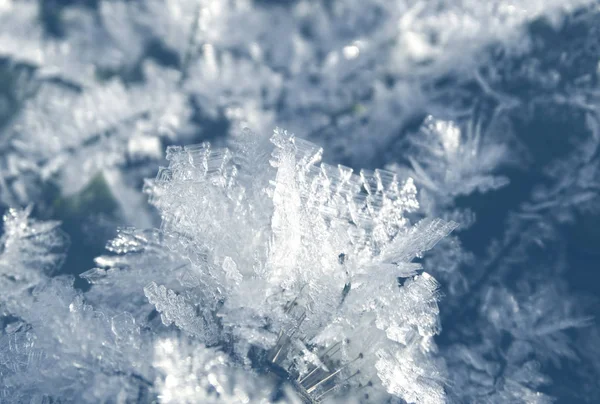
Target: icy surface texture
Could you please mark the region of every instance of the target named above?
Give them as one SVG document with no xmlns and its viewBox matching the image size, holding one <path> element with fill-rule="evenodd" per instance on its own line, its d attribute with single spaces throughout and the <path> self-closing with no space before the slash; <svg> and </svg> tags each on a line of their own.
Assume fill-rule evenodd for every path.
<svg viewBox="0 0 600 404">
<path fill-rule="evenodd" d="M 29 211 L 10 210 L 4 218 L 4 235 L 2 239 L 0 309 L 3 313 L 0 355 L 0 377 L 2 381 L 0 396 L 6 402 L 34 402 L 63 397 L 73 402 L 96 402 L 107 397 L 136 397 L 149 367 L 143 360 L 139 328 L 130 314 L 107 311 L 99 311 L 86 304 L 83 296 L 73 288 L 73 280 L 63 276 L 50 277 L 51 272 L 59 266 L 64 256 L 67 243 L 64 235 L 57 228 L 57 223 L 36 221 L 29 218 Z"/>
<path fill-rule="evenodd" d="M 65 236 L 57 229 L 59 222 L 39 222 L 29 218 L 31 208 L 22 211 L 14 209 L 9 210 L 3 217 L 4 228 L 1 240 L 0 258 L 1 290 L 5 301 L 40 283 L 49 276 L 61 265 L 66 255 L 65 247 L 68 242 Z"/>
<path fill-rule="evenodd" d="M 421 129 L 401 141 L 409 152 L 390 168 L 399 173 L 411 173 L 420 189 L 419 202 L 427 213 L 459 222 L 462 226 L 424 258 L 423 266 L 436 277 L 447 294 L 440 309 L 444 332 L 437 342 L 450 370 L 450 399 L 459 402 L 536 402 L 571 401 L 592 402 L 597 390 L 587 377 L 597 371 L 595 349 L 578 343 L 597 333 L 597 324 L 591 318 L 597 311 L 595 281 L 597 262 L 597 210 L 599 194 L 595 177 L 599 166 L 598 149 L 597 58 L 588 59 L 588 49 L 597 46 L 598 9 L 592 9 L 571 15 L 560 29 L 553 31 L 547 21 L 531 27 L 533 52 L 516 57 L 499 53 L 495 63 L 483 69 L 477 80 L 486 90 L 478 99 L 479 105 L 466 122 L 426 119 Z M 566 39 L 555 48 L 555 38 Z M 451 156 L 461 156 L 450 164 Z"/>
<path fill-rule="evenodd" d="M 233 363 L 247 367 L 258 363 L 289 380 L 296 393 L 310 401 L 342 395 L 373 397 L 395 396 L 410 402 L 433 403 L 444 402 L 444 367 L 434 356 L 436 349 L 432 337 L 440 331 L 437 303 L 437 282 L 412 261 L 455 228 L 456 223 L 425 219 L 413 225 L 406 216 L 417 209 L 416 189 L 411 178 L 398 179 L 395 174 L 381 170 L 353 173 L 350 168 L 320 163 L 323 150 L 278 128 L 271 139 L 275 149 L 269 155 L 261 137 L 247 130 L 232 139 L 231 148 L 212 148 L 210 144 L 168 148 L 169 166 L 161 169 L 156 179 L 145 184 L 151 201 L 164 219 L 159 232 L 124 231 L 109 246 L 120 255 L 97 258 L 101 266 L 82 275 L 94 284 L 90 295 L 102 300 L 104 287 L 112 297 L 105 303 L 122 309 L 143 294 L 159 314 L 164 326 L 174 325 L 198 344 L 215 347 L 226 343 Z M 182 378 L 175 374 L 163 383 L 165 398 L 175 393 L 168 381 Z M 186 389 L 182 386 L 181 399 L 186 401 Z"/>
<path fill-rule="evenodd" d="M 27 71 L 27 77 L 17 82 L 16 108 L 25 110 L 2 134 L 0 170 L 3 176 L 1 202 L 6 205 L 37 203 L 43 198 L 34 191 L 50 181 L 67 195 L 82 189 L 99 172 L 116 179 L 110 183 L 114 194 L 126 195 L 120 203 L 142 209 L 134 189 L 141 176 L 129 172 L 124 180 L 121 167 L 155 155 L 169 143 L 187 141 L 188 128 L 201 122 L 198 133 L 209 136 L 233 134 L 245 125 L 260 133 L 268 133 L 277 123 L 328 146 L 339 160 L 351 165 L 376 167 L 393 159 L 389 152 L 398 134 L 424 113 L 439 114 L 442 119 L 462 118 L 473 106 L 472 97 L 438 82 L 471 83 L 492 95 L 498 95 L 478 73 L 491 63 L 487 46 L 495 44 L 509 55 L 521 55 L 533 46 L 524 37 L 526 24 L 543 16 L 559 27 L 564 15 L 588 4 L 591 0 L 551 1 L 531 0 L 521 4 L 497 0 L 484 4 L 474 1 L 358 1 L 322 3 L 308 0 L 284 2 L 237 0 L 150 0 L 142 2 L 103 0 L 96 5 L 60 4 L 50 11 L 42 2 L 31 0 L 3 0 L 0 6 L 0 56 L 16 72 Z M 123 213 L 128 224 L 143 225 L 129 211 Z"/>
<path fill-rule="evenodd" d="M 600 218 L 600 102 L 598 58 L 600 9 L 593 0 L 469 1 L 164 0 L 71 2 L 0 0 L 0 210 L 6 215 L 0 253 L 0 402 L 279 401 L 518 403 L 540 402 L 595 403 L 600 395 L 600 325 L 589 317 L 600 311 L 597 271 Z M 169 166 L 145 186 L 154 210 L 142 192 L 143 178 L 153 175 L 166 147 L 210 141 L 205 145 L 168 148 Z M 279 132 L 267 142 L 277 124 L 303 135 L 310 143 Z M 69 255 L 57 220 L 72 239 Z M 322 159 L 352 167 L 320 164 L 322 146 L 328 151 Z M 247 125 L 258 135 L 238 134 Z"/>
<path fill-rule="evenodd" d="M 116 79 L 99 85 L 86 87 L 84 91 L 68 90 L 57 84 L 43 83 L 37 88 L 34 95 L 23 102 L 21 111 L 4 130 L 7 142 L 3 144 L 2 162 L 2 199 L 4 203 L 16 205 L 40 200 L 42 185 L 52 180 L 59 188 L 63 195 L 71 195 L 82 190 L 98 172 L 103 172 L 117 198 L 127 198 L 127 190 L 121 185 L 123 173 L 118 169 L 144 159 L 157 159 L 161 156 L 162 139 L 172 139 L 188 117 L 189 111 L 183 95 L 176 92 L 177 72 L 151 65 L 145 65 L 145 71 L 148 81 L 144 86 L 125 86 Z"/>
<path fill-rule="evenodd" d="M 236 367 L 226 355 L 213 349 L 197 344 L 191 345 L 177 339 L 160 339 L 155 343 L 154 366 L 159 370 L 160 375 L 156 382 L 160 402 L 165 403 L 187 404 L 200 403 L 230 403 L 234 404 L 249 403 L 255 403 L 264 404 L 273 403 L 272 397 L 275 384 L 270 380 L 256 376 L 246 369 Z"/>
<path fill-rule="evenodd" d="M 438 120 L 430 116 L 425 119 L 421 131 L 410 139 L 415 152 L 408 155 L 416 181 L 421 184 L 430 192 L 443 197 L 456 197 L 462 195 L 468 195 L 476 191 L 482 193 L 500 188 L 507 184 L 508 178 L 490 175 L 508 160 L 506 146 L 502 144 L 482 144 L 486 139 L 482 137 L 481 128 L 476 126 L 472 123 L 463 130 L 454 122 Z"/>
</svg>

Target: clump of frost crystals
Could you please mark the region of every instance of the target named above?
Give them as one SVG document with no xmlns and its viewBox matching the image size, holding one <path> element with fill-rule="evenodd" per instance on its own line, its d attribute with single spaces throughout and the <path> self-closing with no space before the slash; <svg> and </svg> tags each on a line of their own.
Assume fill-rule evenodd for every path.
<svg viewBox="0 0 600 404">
<path fill-rule="evenodd" d="M 127 269 L 133 271 L 137 262 L 146 266 L 140 277 L 146 298 L 160 314 L 164 325 L 174 325 L 206 349 L 222 349 L 238 367 L 265 370 L 307 403 L 348 396 L 363 402 L 376 402 L 396 396 L 408 402 L 435 403 L 444 401 L 443 366 L 434 358 L 435 348 L 432 338 L 439 330 L 436 281 L 411 261 L 451 231 L 456 223 L 425 219 L 411 226 L 407 216 L 418 208 L 415 186 L 410 178 L 400 182 L 393 172 L 362 170 L 358 176 L 350 168 L 320 163 L 323 149 L 277 128 L 270 141 L 276 146 L 271 154 L 259 137 L 247 130 L 233 139 L 231 148 L 214 149 L 208 144 L 167 148 L 168 167 L 161 169 L 156 179 L 147 182 L 145 190 L 163 218 L 162 229 L 151 237 L 127 228 L 109 246 L 123 257 L 101 257 L 96 261 L 103 266 L 82 275 L 99 287 L 110 285 L 112 297 L 125 282 L 118 282 L 128 257 Z M 156 365 L 165 369 L 164 388 L 187 384 L 177 367 Z M 124 295 L 132 296 L 130 285 Z"/>
<path fill-rule="evenodd" d="M 166 338 L 158 341 L 155 345 L 155 367 L 167 375 L 165 378 L 160 378 L 155 382 L 160 393 L 158 397 L 161 403 L 201 403 L 205 404 L 216 403 L 249 403 L 266 404 L 271 402 L 272 387 L 268 380 L 261 380 L 251 373 L 235 367 L 223 352 L 201 346 L 194 346 L 182 342 L 175 338 Z"/>
<path fill-rule="evenodd" d="M 501 188 L 508 184 L 508 178 L 492 174 L 503 162 L 511 161 L 508 155 L 508 147 L 499 142 L 494 143 L 485 137 L 480 124 L 470 121 L 464 129 L 452 121 L 440 120 L 428 115 L 419 131 L 408 138 L 410 149 L 415 155 L 408 158 L 410 162 L 412 174 L 417 182 L 440 199 L 451 199 L 461 195 L 468 195 L 476 191 L 483 193 Z M 397 166 L 392 169 L 397 170 Z"/>
</svg>

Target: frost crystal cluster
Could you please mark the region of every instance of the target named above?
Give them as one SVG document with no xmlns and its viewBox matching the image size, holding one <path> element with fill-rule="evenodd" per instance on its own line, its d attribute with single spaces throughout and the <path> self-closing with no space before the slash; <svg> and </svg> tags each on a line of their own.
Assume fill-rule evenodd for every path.
<svg viewBox="0 0 600 404">
<path fill-rule="evenodd" d="M 395 397 L 418 403 L 444 402 L 444 365 L 437 357 L 433 336 L 440 331 L 436 280 L 411 261 L 455 228 L 455 223 L 424 219 L 411 226 L 408 216 L 418 208 L 413 180 L 382 170 L 354 172 L 350 168 L 321 163 L 322 148 L 276 129 L 271 140 L 275 147 L 270 155 L 257 136 L 248 131 L 232 141 L 231 149 L 203 145 L 168 148 L 169 164 L 144 188 L 162 217 L 161 230 L 123 229 L 108 247 L 115 254 L 96 258 L 97 267 L 82 274 L 93 286 L 85 295 L 73 289 L 69 277 L 49 275 L 60 262 L 65 242 L 55 223 L 39 223 L 28 218 L 30 211 L 11 210 L 5 217 L 5 235 L 2 241 L 2 307 L 7 316 L 0 373 L 4 379 L 3 397 L 14 401 L 70 396 L 76 401 L 94 401 L 110 393 L 121 400 L 148 399 L 154 395 L 164 402 L 275 402 L 285 397 L 302 402 L 316 402 L 341 397 L 380 401 Z"/>
<path fill-rule="evenodd" d="M 121 285 L 134 286 L 123 277 L 131 277 L 129 268 L 120 268 L 123 255 L 96 259 L 103 266 L 82 275 L 94 284 L 93 294 L 109 288 L 112 300 L 126 306 L 142 291 L 148 301 L 134 315 L 142 321 L 155 309 L 166 326 L 173 325 L 199 344 L 224 348 L 235 361 L 247 367 L 263 367 L 280 376 L 309 402 L 348 391 L 369 397 L 397 396 L 411 402 L 427 403 L 442 402 L 444 370 L 432 355 L 436 350 L 432 337 L 439 332 L 438 283 L 412 260 L 450 232 L 456 225 L 438 220 L 423 220 L 411 226 L 407 216 L 418 208 L 415 185 L 410 177 L 400 181 L 393 173 L 380 170 L 355 173 L 348 167 L 320 163 L 323 151 L 319 147 L 278 129 L 271 139 L 275 147 L 271 155 L 252 133 L 245 132 L 234 139 L 230 148 L 211 148 L 210 144 L 168 148 L 169 167 L 161 169 L 156 179 L 145 184 L 152 204 L 160 211 L 163 221 L 161 230 L 151 235 L 135 230 L 123 230 L 111 244 L 113 252 L 124 254 L 135 248 L 145 264 L 142 276 L 136 276 L 137 289 L 124 289 Z M 166 379 L 185 384 L 172 368 Z M 160 251 L 160 256 L 151 260 L 144 255 Z"/>
<path fill-rule="evenodd" d="M 600 66 L 600 8 L 595 0 L 279 0 L 110 0 L 78 1 L 0 0 L 0 216 L 4 217 L 0 241 L 0 403 L 484 403 L 598 403 L 600 395 L 600 326 L 595 316 L 600 310 Z"/>
</svg>

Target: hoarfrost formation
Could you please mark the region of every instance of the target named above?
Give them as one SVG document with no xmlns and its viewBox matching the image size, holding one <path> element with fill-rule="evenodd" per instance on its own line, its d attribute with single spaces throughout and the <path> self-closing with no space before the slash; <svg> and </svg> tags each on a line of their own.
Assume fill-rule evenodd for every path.
<svg viewBox="0 0 600 404">
<path fill-rule="evenodd" d="M 222 402 L 596 403 L 600 395 L 600 330 L 593 316 L 598 310 L 600 127 L 598 5 L 590 0 L 399 1 L 227 0 L 64 1 L 0 0 L 0 205 L 5 217 L 0 249 L 0 403 L 107 402 Z M 168 164 L 153 176 L 166 148 Z M 282 126 L 306 139 L 298 138 L 275 126 Z"/>
</svg>

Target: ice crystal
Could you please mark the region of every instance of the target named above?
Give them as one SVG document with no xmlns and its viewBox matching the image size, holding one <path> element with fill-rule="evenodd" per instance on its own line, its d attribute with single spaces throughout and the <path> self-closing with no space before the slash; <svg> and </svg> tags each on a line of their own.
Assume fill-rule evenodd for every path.
<svg viewBox="0 0 600 404">
<path fill-rule="evenodd" d="M 7 317 L 3 318 L 4 328 L 1 335 L 3 343 L 0 353 L 0 375 L 3 381 L 1 397 L 10 402 L 20 402 L 54 397 L 69 396 L 75 401 L 93 402 L 108 394 L 114 397 L 121 395 L 133 395 L 148 368 L 141 360 L 139 328 L 131 316 L 126 313 L 112 313 L 96 310 L 86 303 L 82 295 L 74 289 L 72 279 L 59 276 L 50 277 L 51 271 L 59 265 L 63 259 L 66 239 L 53 222 L 38 222 L 28 217 L 30 212 L 11 210 L 4 218 L 5 226 L 0 259 L 2 272 L 0 307 Z M 135 374 L 139 381 L 131 383 L 130 377 Z"/>
<path fill-rule="evenodd" d="M 399 180 L 394 173 L 379 170 L 354 174 L 350 168 L 319 163 L 323 152 L 319 147 L 278 129 L 271 139 L 275 147 L 271 156 L 262 152 L 261 138 L 248 131 L 237 136 L 230 148 L 214 149 L 208 144 L 168 148 L 169 167 L 161 169 L 156 179 L 146 183 L 146 191 L 163 218 L 158 247 L 164 246 L 164 258 L 153 263 L 145 259 L 150 271 L 170 260 L 173 272 L 145 285 L 144 292 L 167 326 L 173 324 L 200 343 L 213 347 L 228 340 L 234 361 L 244 365 L 260 360 L 294 382 L 297 393 L 313 400 L 362 387 L 364 394 L 390 394 L 412 402 L 440 402 L 444 399 L 443 370 L 430 355 L 435 349 L 432 338 L 439 330 L 436 281 L 411 261 L 451 231 L 456 224 L 427 219 L 411 226 L 407 215 L 418 207 L 413 179 Z M 83 275 L 97 286 L 121 287 L 115 280 L 123 277 L 145 253 L 148 242 L 131 232 L 112 242 L 117 252 L 133 254 L 132 267 L 117 269 L 118 258 L 99 258 L 98 263 L 112 262 L 114 269 L 96 269 Z"/>
<path fill-rule="evenodd" d="M 193 345 L 173 338 L 156 341 L 154 356 L 154 366 L 161 372 L 161 376 L 156 382 L 160 402 L 165 403 L 238 403 L 258 403 L 265 404 L 274 402 L 271 398 L 275 387 L 273 381 L 265 377 L 261 378 L 252 372 L 242 368 L 236 367 L 224 353 L 199 345 Z"/>
<path fill-rule="evenodd" d="M 70 92 L 59 86 L 44 83 L 34 97 L 26 102 L 18 117 L 7 130 L 12 147 L 19 158 L 36 165 L 43 178 L 50 177 L 62 168 L 63 186 L 75 187 L 64 191 L 71 193 L 85 185 L 98 169 L 107 166 L 113 166 L 125 159 L 122 150 L 130 150 L 131 155 L 141 154 L 137 143 L 145 144 L 143 137 L 169 136 L 181 121 L 186 119 L 185 103 L 181 99 L 181 95 L 174 92 L 174 83 L 177 77 L 175 72 L 162 71 L 154 66 L 146 66 L 149 80 L 156 80 L 141 88 L 126 89 L 119 81 L 111 81 L 94 88 L 88 88 L 81 94 L 75 91 Z M 149 150 L 150 156 L 155 156 L 161 152 L 155 148 Z M 73 174 L 70 166 L 77 167 L 77 175 Z M 89 158 L 95 154 L 99 154 L 98 158 Z M 17 172 L 9 174 L 21 175 Z"/>
<path fill-rule="evenodd" d="M 482 132 L 481 128 L 471 125 L 464 132 L 453 122 L 437 120 L 430 116 L 425 119 L 421 132 L 411 139 L 418 152 L 408 156 L 417 181 L 432 192 L 446 196 L 467 195 L 475 191 L 484 192 L 497 189 L 507 184 L 507 178 L 486 174 L 498 169 L 499 165 L 505 163 L 508 159 L 505 155 L 507 151 L 505 146 L 499 144 L 493 145 L 483 145 Z"/>
<path fill-rule="evenodd" d="M 565 300 L 569 299 L 553 286 L 545 285 L 536 291 L 524 290 L 517 294 L 503 288 L 491 288 L 487 290 L 481 314 L 485 319 L 480 328 L 470 333 L 472 337 L 479 336 L 481 343 L 467 347 L 462 344 L 453 345 L 445 356 L 449 359 L 447 364 L 458 371 L 451 378 L 462 386 L 453 392 L 464 399 L 476 397 L 483 402 L 525 402 L 548 403 L 555 401 L 548 395 L 543 393 L 543 388 L 550 383 L 550 379 L 542 373 L 543 365 L 550 361 L 557 367 L 565 360 L 578 360 L 566 334 L 567 330 L 587 326 L 590 319 L 577 316 L 571 302 L 564 304 L 557 304 L 555 300 L 559 296 Z"/>
<path fill-rule="evenodd" d="M 306 402 L 507 403 L 596 402 L 600 359 L 598 326 L 589 316 L 599 310 L 594 270 L 597 261 L 599 166 L 598 7 L 592 0 L 387 1 L 144 0 L 100 0 L 92 3 L 0 0 L 0 209 L 4 214 L 4 232 L 0 239 L 0 402 Z M 152 174 L 166 146 L 168 166 L 144 187 L 150 205 L 141 191 L 142 179 Z M 276 123 L 303 135 L 306 141 L 278 129 L 268 138 Z M 60 218 L 74 245 L 67 256 L 68 242 L 56 219 Z M 97 256 L 108 237 L 107 254 Z"/>
<path fill-rule="evenodd" d="M 65 257 L 64 247 L 67 242 L 66 236 L 57 229 L 59 222 L 38 222 L 29 218 L 31 207 L 22 211 L 11 209 L 4 216 L 4 233 L 0 241 L 0 278 L 3 300 L 8 300 L 13 294 L 17 296 L 24 291 L 39 284 L 43 278 L 47 277 L 61 265 Z"/>
<path fill-rule="evenodd" d="M 47 12 L 41 3 L 31 0 L 4 0 L 0 9 L 0 56 L 17 65 L 25 64 L 33 68 L 33 81 L 57 85 L 48 99 L 43 94 L 26 103 L 27 112 L 19 120 L 29 132 L 13 140 L 20 145 L 38 144 L 57 156 L 40 161 L 39 153 L 18 153 L 0 167 L 8 166 L 6 183 L 16 182 L 2 201 L 10 205 L 40 202 L 30 175 L 57 173 L 62 161 L 75 150 L 88 150 L 99 157 L 74 164 L 91 172 L 124 161 L 123 142 L 135 154 L 144 150 L 152 154 L 163 146 L 164 137 L 154 135 L 145 122 L 137 125 L 131 120 L 142 110 L 154 116 L 152 124 L 162 117 L 161 128 L 197 123 L 188 112 L 191 102 L 205 121 L 200 131 L 206 135 L 216 124 L 222 133 L 232 134 L 243 125 L 265 134 L 277 122 L 326 144 L 347 163 L 378 166 L 396 159 L 387 154 L 390 145 L 412 120 L 429 110 L 453 118 L 473 103 L 459 108 L 445 102 L 449 92 L 436 86 L 436 81 L 453 75 L 460 84 L 477 81 L 479 69 L 490 57 L 474 57 L 490 43 L 501 42 L 512 53 L 520 54 L 529 44 L 516 38 L 525 23 L 546 16 L 558 25 L 563 15 L 590 0 L 573 0 L 566 3 L 531 1 L 522 7 L 499 0 L 486 5 L 468 1 L 450 3 L 397 1 L 389 4 L 376 0 L 327 4 L 303 0 L 280 4 L 270 2 L 193 0 L 129 2 L 114 0 L 99 1 L 97 8 L 61 4 L 52 15 L 52 22 L 42 21 Z M 157 59 L 170 68 L 144 76 L 145 86 L 129 86 L 147 66 Z M 67 171 L 59 186 L 81 189 L 94 175 L 76 176 Z M 71 99 L 82 106 L 52 108 L 56 98 Z M 88 132 L 100 123 L 100 129 L 110 126 L 111 134 Z M 113 131 L 137 133 L 126 142 Z M 84 92 L 81 96 L 68 93 L 75 88 Z M 130 192 L 132 187 L 117 187 L 119 191 Z M 29 127 L 39 120 L 44 127 Z M 167 86 L 156 87 L 156 82 L 167 82 Z M 32 103 L 37 111 L 30 118 Z M 49 104 L 50 112 L 38 106 Z M 16 135 L 9 129 L 7 139 Z M 60 136 L 53 133 L 60 126 Z"/>
</svg>

